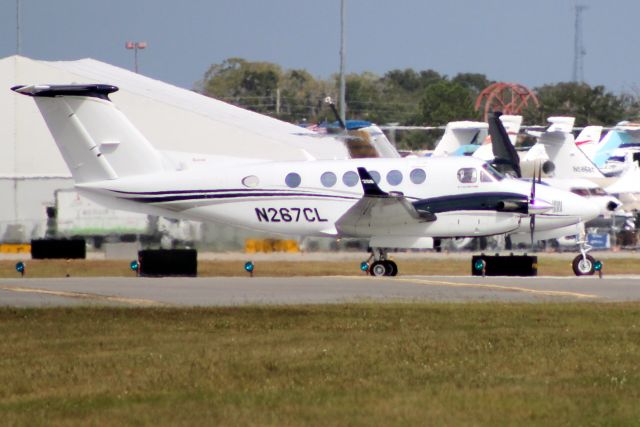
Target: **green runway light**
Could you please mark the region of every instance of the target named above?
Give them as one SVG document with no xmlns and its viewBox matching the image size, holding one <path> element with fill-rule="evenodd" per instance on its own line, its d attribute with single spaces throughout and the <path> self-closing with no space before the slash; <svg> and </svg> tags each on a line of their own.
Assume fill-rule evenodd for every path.
<svg viewBox="0 0 640 427">
<path fill-rule="evenodd" d="M 484 269 L 485 265 L 485 261 L 481 259 L 479 259 L 475 261 L 474 265 L 474 269 L 478 271 L 480 271 Z"/>
<path fill-rule="evenodd" d="M 601 271 L 603 266 L 603 265 L 602 261 L 598 260 L 597 259 L 594 263 L 594 270 L 597 271 Z"/>
<path fill-rule="evenodd" d="M 254 263 L 251 261 L 249 261 L 244 264 L 244 269 L 249 273 L 253 273 L 254 269 Z"/>
<path fill-rule="evenodd" d="M 139 264 L 137 260 L 132 260 L 130 264 L 130 269 L 133 271 L 137 272 L 139 269 Z"/>
<path fill-rule="evenodd" d="M 23 277 L 25 273 L 25 264 L 21 261 L 19 261 L 15 266 L 16 271 L 22 275 Z"/>
<path fill-rule="evenodd" d="M 369 267 L 369 264 L 365 261 L 363 261 L 360 265 L 360 270 L 364 272 L 368 271 Z"/>
</svg>

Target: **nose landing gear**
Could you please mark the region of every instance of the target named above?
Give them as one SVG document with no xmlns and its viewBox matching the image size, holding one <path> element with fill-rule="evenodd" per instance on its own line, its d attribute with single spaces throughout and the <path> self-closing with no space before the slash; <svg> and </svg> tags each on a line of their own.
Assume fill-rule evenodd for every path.
<svg viewBox="0 0 640 427">
<path fill-rule="evenodd" d="M 580 247 L 581 254 L 574 258 L 572 264 L 572 268 L 576 276 L 592 275 L 598 270 L 601 274 L 602 262 L 596 260 L 590 255 L 587 253 L 593 248 L 584 240 L 577 241 Z"/>
<path fill-rule="evenodd" d="M 367 261 L 369 264 L 373 259 L 373 263 L 369 267 L 368 271 L 371 276 L 396 276 L 398 272 L 397 264 L 393 261 L 388 259 L 388 253 L 383 249 L 377 248 L 371 250 L 371 255 Z"/>
</svg>

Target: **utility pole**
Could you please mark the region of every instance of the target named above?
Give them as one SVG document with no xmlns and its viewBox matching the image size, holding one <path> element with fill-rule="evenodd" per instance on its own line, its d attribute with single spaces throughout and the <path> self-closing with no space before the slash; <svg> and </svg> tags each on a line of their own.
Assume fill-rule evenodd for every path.
<svg viewBox="0 0 640 427">
<path fill-rule="evenodd" d="M 573 71 L 572 78 L 573 82 L 580 83 L 584 82 L 584 57 L 586 54 L 583 38 L 582 19 L 582 14 L 587 8 L 587 6 L 581 5 L 575 5 L 575 12 L 574 35 L 574 48 Z"/>
<path fill-rule="evenodd" d="M 341 37 L 340 60 L 340 78 L 339 111 L 342 122 L 345 123 L 346 117 L 346 90 L 345 73 L 346 63 L 345 65 L 346 55 L 345 29 L 346 21 L 346 0 L 341 0 Z"/>
</svg>

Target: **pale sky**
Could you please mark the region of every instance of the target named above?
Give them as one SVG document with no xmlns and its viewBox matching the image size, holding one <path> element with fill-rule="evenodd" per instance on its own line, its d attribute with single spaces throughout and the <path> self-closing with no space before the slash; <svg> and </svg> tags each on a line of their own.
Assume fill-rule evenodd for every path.
<svg viewBox="0 0 640 427">
<path fill-rule="evenodd" d="M 133 69 L 133 53 L 123 48 L 127 40 L 147 41 L 150 47 L 140 54 L 140 73 L 186 88 L 192 88 L 211 64 L 233 57 L 274 62 L 286 68 L 304 68 L 317 77 L 325 78 L 339 70 L 340 0 L 108 0 L 21 0 L 21 54 L 35 59 L 68 60 L 89 57 L 127 68 Z M 380 75 L 397 68 L 431 69 L 452 76 L 460 72 L 479 72 L 494 80 L 522 83 L 531 87 L 570 80 L 572 75 L 575 0 L 431 0 L 347 0 L 347 71 L 352 72 L 370 71 Z M 638 56 L 640 0 L 578 0 L 589 8 L 583 13 L 584 61 L 585 81 L 590 84 L 603 84 L 611 91 L 631 91 L 640 88 L 640 62 Z M 0 5 L 0 57 L 16 54 L 16 0 L 1 0 Z"/>
</svg>

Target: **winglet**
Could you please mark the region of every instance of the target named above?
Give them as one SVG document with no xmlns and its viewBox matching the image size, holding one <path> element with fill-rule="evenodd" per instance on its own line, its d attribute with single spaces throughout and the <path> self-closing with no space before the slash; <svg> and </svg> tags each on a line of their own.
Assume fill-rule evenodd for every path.
<svg viewBox="0 0 640 427">
<path fill-rule="evenodd" d="M 375 181 L 366 169 L 362 167 L 358 167 L 357 169 L 364 192 L 364 196 L 384 197 L 389 196 L 389 194 L 381 190 Z"/>
</svg>

